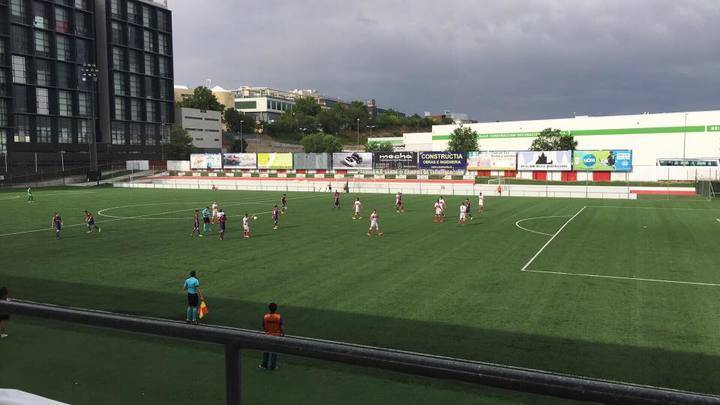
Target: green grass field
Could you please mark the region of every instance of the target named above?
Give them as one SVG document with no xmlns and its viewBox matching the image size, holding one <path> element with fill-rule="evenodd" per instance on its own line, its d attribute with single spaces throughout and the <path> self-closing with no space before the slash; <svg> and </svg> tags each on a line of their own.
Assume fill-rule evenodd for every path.
<svg viewBox="0 0 720 405">
<path fill-rule="evenodd" d="M 185 300 L 181 285 L 191 269 L 197 271 L 210 307 L 209 323 L 257 329 L 268 302 L 278 301 L 288 334 L 367 344 L 651 385 L 719 394 L 720 377 L 715 371 L 720 355 L 720 249 L 716 248 L 720 226 L 720 203 L 694 200 L 634 201 L 515 198 L 487 198 L 487 211 L 463 227 L 454 223 L 461 197 L 447 197 L 451 215 L 443 224 L 431 223 L 432 196 L 405 196 L 407 213 L 394 213 L 392 195 L 361 195 L 366 218 L 371 208 L 378 208 L 385 236 L 367 238 L 368 220 L 351 220 L 351 195 L 343 195 L 343 208 L 333 211 L 329 193 L 289 193 L 289 214 L 282 216 L 280 230 L 273 230 L 268 212 L 279 201 L 280 193 L 96 188 L 84 190 L 38 190 L 32 204 L 18 191 L 0 193 L 0 253 L 0 281 L 14 298 L 183 320 Z M 0 341 L 0 386 L 23 389 L 74 404 L 115 403 L 221 403 L 224 399 L 223 355 L 221 347 L 75 326 L 15 316 L 9 324 L 10 337 Z M 281 369 L 273 373 L 257 370 L 258 352 L 243 352 L 244 397 L 251 403 L 557 403 L 557 400 L 281 355 Z M 209 205 L 215 199 L 229 216 L 226 241 L 217 237 L 191 238 L 193 208 Z M 250 239 L 242 239 L 240 217 L 246 212 L 259 214 Z M 85 234 L 82 212 L 85 208 L 94 212 L 103 233 Z M 55 240 L 49 220 L 56 209 L 65 221 L 62 240 Z"/>
</svg>

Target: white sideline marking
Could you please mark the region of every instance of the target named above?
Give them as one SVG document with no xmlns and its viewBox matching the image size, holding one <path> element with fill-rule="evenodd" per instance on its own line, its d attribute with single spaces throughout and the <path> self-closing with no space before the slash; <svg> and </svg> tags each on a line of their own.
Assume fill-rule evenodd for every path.
<svg viewBox="0 0 720 405">
<path fill-rule="evenodd" d="M 0 201 L 5 201 L 9 200 L 18 199 L 22 196 L 19 195 L 15 195 L 17 196 L 6 197 L 0 198 Z"/>
<path fill-rule="evenodd" d="M 527 218 L 516 221 L 515 225 L 519 228 L 526 231 L 546 236 L 552 236 L 552 234 L 547 233 L 533 230 L 521 226 L 520 223 L 525 221 L 537 219 L 554 218 L 565 218 L 570 216 L 572 215 L 565 215 L 561 216 L 543 216 Z"/>
<path fill-rule="evenodd" d="M 679 210 L 702 211 L 716 211 L 720 210 L 720 208 L 701 208 L 679 207 L 657 207 L 635 206 L 622 206 L 600 205 L 588 205 L 587 208 L 612 208 L 635 209 L 664 209 Z"/>
<path fill-rule="evenodd" d="M 525 271 L 532 263 L 543 251 L 566 226 L 575 218 L 587 208 L 585 205 L 580 210 L 567 220 L 550 238 L 522 268 L 521 271 Z"/>
<path fill-rule="evenodd" d="M 641 281 L 665 283 L 693 285 L 710 286 L 720 286 L 718 283 L 695 282 L 671 280 L 658 279 L 642 278 L 636 277 L 616 276 L 602 275 L 579 273 L 573 273 L 553 271 L 533 270 L 525 270 L 526 272 L 550 274 L 563 275 L 587 277 L 612 279 L 627 280 Z"/>
</svg>

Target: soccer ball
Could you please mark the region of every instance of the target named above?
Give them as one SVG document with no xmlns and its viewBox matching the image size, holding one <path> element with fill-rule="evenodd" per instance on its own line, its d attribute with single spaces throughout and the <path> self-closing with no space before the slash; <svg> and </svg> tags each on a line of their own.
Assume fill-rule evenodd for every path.
<svg viewBox="0 0 720 405">
<path fill-rule="evenodd" d="M 257 216 L 253 216 L 253 220 L 257 220 Z"/>
</svg>

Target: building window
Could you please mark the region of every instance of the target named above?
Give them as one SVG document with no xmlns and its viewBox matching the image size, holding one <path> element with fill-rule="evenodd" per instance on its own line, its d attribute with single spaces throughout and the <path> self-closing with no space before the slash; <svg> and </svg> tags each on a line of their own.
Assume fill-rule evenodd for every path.
<svg viewBox="0 0 720 405">
<path fill-rule="evenodd" d="M 155 63 L 155 59 L 154 55 L 149 54 L 145 54 L 144 57 L 145 67 L 145 71 L 143 72 L 147 75 L 154 75 L 156 74 Z"/>
<path fill-rule="evenodd" d="M 0 69 L 0 96 L 8 96 L 9 94 L 9 77 L 8 72 L 4 69 Z"/>
<path fill-rule="evenodd" d="M 67 118 L 58 118 L 58 143 L 72 143 L 71 128 L 71 120 Z"/>
<path fill-rule="evenodd" d="M 158 52 L 162 54 L 169 55 L 171 54 L 169 44 L 168 36 L 164 34 L 158 34 Z"/>
<path fill-rule="evenodd" d="M 160 121 L 163 123 L 171 122 L 170 121 L 171 112 L 172 108 L 172 104 L 168 103 L 160 103 Z"/>
<path fill-rule="evenodd" d="M 151 122 L 156 122 L 157 120 L 156 113 L 157 115 L 156 102 L 148 100 L 144 103 L 146 103 L 146 121 Z"/>
<path fill-rule="evenodd" d="M 77 142 L 80 143 L 85 143 L 85 144 L 89 143 L 90 137 L 90 125 L 88 120 L 77 120 Z"/>
<path fill-rule="evenodd" d="M 132 123 L 131 125 L 130 123 L 130 144 L 133 145 L 140 145 L 142 144 L 142 140 L 141 133 L 142 129 L 141 125 L 136 123 Z"/>
<path fill-rule="evenodd" d="M 0 127 L 5 127 L 9 126 L 9 117 L 8 104 L 7 100 L 3 99 L 0 99 Z"/>
<path fill-rule="evenodd" d="M 36 117 L 36 143 L 52 143 L 52 133 L 51 122 L 50 117 Z"/>
<path fill-rule="evenodd" d="M 29 117 L 24 115 L 15 115 L 15 128 L 14 143 L 30 143 L 29 122 Z"/>
<path fill-rule="evenodd" d="M 36 90 L 36 114 L 50 115 L 49 100 L 49 90 L 45 88 L 39 88 L 39 86 Z"/>
<path fill-rule="evenodd" d="M 141 91 L 140 76 L 136 75 L 130 75 L 130 96 L 135 97 L 141 97 Z"/>
<path fill-rule="evenodd" d="M 117 95 L 126 95 L 125 88 L 126 88 L 125 75 L 125 74 L 118 72 L 114 72 L 113 75 L 114 89 L 114 93 Z"/>
<path fill-rule="evenodd" d="M 112 16 L 117 17 L 121 17 L 120 9 L 119 4 L 119 0 L 110 0 L 110 8 Z"/>
<path fill-rule="evenodd" d="M 10 6 L 11 16 L 14 21 L 25 22 L 26 18 L 26 12 L 24 2 L 23 0 L 10 0 Z"/>
<path fill-rule="evenodd" d="M 152 19 L 152 11 L 149 7 L 145 6 L 142 7 L 143 19 L 143 26 L 148 28 L 151 27 Z"/>
<path fill-rule="evenodd" d="M 123 98 L 121 97 L 115 97 L 114 102 L 114 118 L 118 120 L 124 120 L 125 118 L 125 102 Z"/>
<path fill-rule="evenodd" d="M 144 30 L 143 34 L 143 38 L 144 50 L 147 51 L 154 52 L 156 51 L 155 46 L 151 32 L 147 30 Z"/>
<path fill-rule="evenodd" d="M 27 83 L 26 70 L 26 61 L 25 57 L 14 55 L 12 57 L 12 62 L 13 82 L 16 83 L 23 83 L 21 84 Z"/>
<path fill-rule="evenodd" d="M 55 27 L 56 31 L 64 33 L 70 33 L 70 23 L 69 10 L 65 8 L 59 7 L 55 7 Z"/>
<path fill-rule="evenodd" d="M 236 109 L 240 110 L 241 109 L 256 109 L 257 107 L 257 101 L 239 101 L 235 103 L 235 105 Z"/>
<path fill-rule="evenodd" d="M 157 134 L 158 126 L 156 125 L 145 125 L 145 144 L 149 146 L 153 146 L 157 144 Z"/>
<path fill-rule="evenodd" d="M 140 121 L 141 119 L 140 115 L 141 109 L 140 100 L 135 99 L 131 99 L 130 102 L 130 119 L 133 121 Z"/>
<path fill-rule="evenodd" d="M 92 62 L 91 58 L 91 54 L 89 45 L 89 41 L 84 40 L 80 39 L 76 39 L 75 43 L 76 45 L 76 62 L 84 64 Z"/>
<path fill-rule="evenodd" d="M 159 59 L 159 65 L 158 63 L 159 71 L 159 75 L 164 76 L 162 77 L 167 77 L 170 75 L 169 60 L 170 59 L 160 56 Z"/>
<path fill-rule="evenodd" d="M 4 62 L 5 59 L 7 54 L 7 44 L 5 39 L 4 38 L 0 38 L 0 63 Z"/>
<path fill-rule="evenodd" d="M 35 54 L 43 56 L 50 56 L 50 43 L 49 34 L 43 31 L 35 30 L 34 34 L 35 44 Z"/>
<path fill-rule="evenodd" d="M 16 25 L 11 25 L 11 38 L 14 52 L 23 53 L 29 53 L 29 45 L 28 30 L 24 27 Z"/>
<path fill-rule="evenodd" d="M 88 19 L 90 18 L 87 14 L 80 12 L 75 12 L 75 33 L 82 35 L 86 35 L 90 34 L 91 28 L 91 24 Z"/>
<path fill-rule="evenodd" d="M 88 10 L 88 0 L 74 0 L 74 4 L 75 8 L 86 10 Z"/>
<path fill-rule="evenodd" d="M 63 61 L 69 61 L 72 57 L 70 44 L 70 40 L 68 37 L 60 35 L 56 35 L 56 47 L 57 59 Z"/>
<path fill-rule="evenodd" d="M 125 127 L 124 123 L 118 122 L 113 122 L 111 132 L 111 143 L 117 145 L 124 145 L 126 136 L 125 135 Z"/>
<path fill-rule="evenodd" d="M 125 44 L 123 32 L 121 24 L 117 22 L 112 22 L 111 25 L 111 39 L 113 43 L 120 44 Z"/>
<path fill-rule="evenodd" d="M 60 90 L 62 91 L 58 91 L 58 114 L 62 116 L 69 116 L 73 115 L 72 112 L 73 108 L 72 107 L 72 99 L 70 91 L 64 91 Z"/>
<path fill-rule="evenodd" d="M 127 17 L 128 21 L 136 23 L 138 22 L 138 17 L 137 12 L 138 14 L 137 6 L 134 2 L 128 1 L 127 4 Z"/>
<path fill-rule="evenodd" d="M 7 131 L 3 129 L 0 129 L 0 154 L 6 154 L 7 152 Z M 4 158 L 7 159 L 7 157 Z"/>
<path fill-rule="evenodd" d="M 17 112 L 28 112 L 28 105 L 27 88 L 22 85 L 13 85 L 14 110 Z"/>
<path fill-rule="evenodd" d="M 36 84 L 40 86 L 52 86 L 51 62 L 47 60 L 40 59 L 36 59 L 35 62 Z"/>
<path fill-rule="evenodd" d="M 157 28 L 164 31 L 169 31 L 167 14 L 165 12 L 158 10 L 156 15 L 157 21 Z"/>
<path fill-rule="evenodd" d="M 58 87 L 67 88 L 73 88 L 75 81 L 75 70 L 74 65 L 63 63 L 58 63 L 56 70 L 57 83 Z"/>
<path fill-rule="evenodd" d="M 138 52 L 133 50 L 129 50 L 128 52 L 129 58 L 129 70 L 132 72 L 136 73 L 140 72 L 140 65 Z"/>
<path fill-rule="evenodd" d="M 121 48 L 113 47 L 113 68 L 120 69 L 125 69 L 125 57 L 124 52 Z"/>
<path fill-rule="evenodd" d="M 78 94 L 78 114 L 81 115 L 90 115 L 90 97 L 88 93 L 81 92 L 79 93 Z"/>
<path fill-rule="evenodd" d="M 136 27 L 132 26 L 128 26 L 128 46 L 134 48 L 140 48 L 142 47 L 138 45 L 140 38 L 140 29 Z"/>
<path fill-rule="evenodd" d="M 160 98 L 165 100 L 170 99 L 170 86 L 168 81 L 164 80 L 160 80 L 159 83 L 159 90 Z"/>
<path fill-rule="evenodd" d="M 166 125 L 162 125 L 161 128 L 161 132 L 160 143 L 164 145 L 165 145 L 169 144 L 171 140 L 171 136 L 170 135 L 171 131 L 170 126 Z"/>
<path fill-rule="evenodd" d="M 37 28 L 48 29 L 49 27 L 49 20 L 46 5 L 42 3 L 36 1 L 32 3 L 33 13 L 33 26 Z"/>
</svg>

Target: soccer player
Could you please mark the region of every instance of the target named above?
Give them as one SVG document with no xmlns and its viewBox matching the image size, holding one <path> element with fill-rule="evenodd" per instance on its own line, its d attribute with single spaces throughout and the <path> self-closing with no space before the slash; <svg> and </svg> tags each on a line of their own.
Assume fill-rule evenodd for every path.
<svg viewBox="0 0 720 405">
<path fill-rule="evenodd" d="M 194 212 L 193 219 L 193 230 L 191 236 L 191 237 L 195 237 L 196 232 L 199 237 L 203 237 L 203 235 L 200 231 L 200 213 L 198 209 L 197 208 Z"/>
<path fill-rule="evenodd" d="M 464 203 L 466 207 L 466 209 L 467 217 L 471 220 L 473 220 L 473 217 L 471 211 L 471 203 L 468 197 L 465 201 Z"/>
<path fill-rule="evenodd" d="M 281 211 L 283 214 L 287 212 L 288 205 L 287 200 L 286 194 L 283 194 L 282 198 L 281 199 L 281 205 L 282 209 Z"/>
<path fill-rule="evenodd" d="M 218 216 L 217 218 L 218 210 L 219 206 L 217 202 L 213 202 L 211 205 L 212 209 L 212 222 L 213 224 L 217 223 L 217 222 Z"/>
<path fill-rule="evenodd" d="M 500 196 L 501 198 L 502 194 L 502 189 L 501 185 L 498 185 L 497 190 L 496 189 L 498 196 Z"/>
<path fill-rule="evenodd" d="M 438 223 L 443 222 L 443 209 L 439 199 L 438 199 L 434 205 L 434 211 L 433 222 Z"/>
<path fill-rule="evenodd" d="M 284 336 L 284 327 L 282 317 L 277 311 L 277 304 L 273 302 L 269 304 L 269 312 L 264 315 L 263 320 L 263 330 L 266 335 L 277 336 Z M 264 352 L 262 363 L 258 366 L 262 369 L 276 370 L 277 366 L 277 354 L 272 352 Z"/>
<path fill-rule="evenodd" d="M 377 236 L 379 237 L 383 235 L 383 233 L 380 228 L 378 222 L 379 216 L 377 213 L 376 209 L 373 209 L 371 214 L 370 217 L 370 226 L 367 233 L 368 237 L 371 237 L 371 234 L 374 229 L 375 231 Z"/>
<path fill-rule="evenodd" d="M 56 236 L 57 241 L 61 238 L 60 234 L 63 223 L 63 222 L 59 213 L 55 212 L 52 219 L 51 225 L 52 229 L 54 229 Z"/>
<path fill-rule="evenodd" d="M 333 194 L 333 208 L 339 209 L 340 207 L 340 195 L 339 191 L 336 190 Z"/>
<path fill-rule="evenodd" d="M 442 215 L 444 218 L 445 214 L 446 208 L 446 203 L 443 197 L 441 195 L 438 201 L 440 203 L 442 211 Z"/>
<path fill-rule="evenodd" d="M 99 234 L 100 231 L 101 233 L 101 230 L 95 223 L 94 217 L 92 213 L 86 210 L 84 211 L 85 215 L 85 219 L 86 223 L 88 229 L 86 233 L 91 233 L 93 229 L 97 230 Z"/>
<path fill-rule="evenodd" d="M 400 192 L 399 191 L 396 195 L 396 200 L 395 205 L 397 214 L 398 213 L 404 213 L 404 206 L 402 198 L 402 193 Z"/>
<path fill-rule="evenodd" d="M 243 237 L 245 238 L 249 238 L 250 236 L 250 228 L 249 223 L 250 225 L 250 218 L 249 216 L 246 212 L 242 220 L 243 226 Z"/>
<path fill-rule="evenodd" d="M 219 209 L 218 214 L 218 219 L 217 219 L 219 226 L 219 230 L 220 240 L 224 240 L 225 231 L 226 227 L 226 220 L 227 220 L 226 216 L 224 212 L 221 208 L 217 208 Z"/>
<path fill-rule="evenodd" d="M 478 197 L 479 209 L 480 213 L 483 213 L 484 211 L 484 197 L 482 193 L 483 192 L 480 192 Z M 499 193 L 501 193 L 501 189 L 502 188 L 498 187 Z"/>
<path fill-rule="evenodd" d="M 467 210 L 467 205 L 463 202 L 459 207 L 460 211 L 458 224 L 460 225 L 464 225 L 466 223 L 467 215 L 466 216 Z"/>
<path fill-rule="evenodd" d="M 359 197 L 357 197 L 353 208 L 354 212 L 353 216 L 353 220 L 362 219 L 361 214 L 362 204 L 360 201 Z"/>
<path fill-rule="evenodd" d="M 204 299 L 200 290 L 200 283 L 196 276 L 196 271 L 190 271 L 190 277 L 185 280 L 183 290 L 187 291 L 188 304 L 186 314 L 186 323 L 198 324 L 198 312 L 199 300 Z"/>
<path fill-rule="evenodd" d="M 29 187 L 27 188 L 26 197 L 28 202 L 33 202 L 34 200 L 31 188 Z"/>
<path fill-rule="evenodd" d="M 272 211 L 272 219 L 274 224 L 273 228 L 274 230 L 278 229 L 279 225 L 280 210 L 279 210 L 277 205 L 275 205 Z"/>
<path fill-rule="evenodd" d="M 209 207 L 206 206 L 202 211 L 203 223 L 203 233 L 206 234 L 209 232 L 210 228 L 210 211 Z"/>
</svg>

